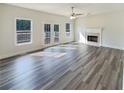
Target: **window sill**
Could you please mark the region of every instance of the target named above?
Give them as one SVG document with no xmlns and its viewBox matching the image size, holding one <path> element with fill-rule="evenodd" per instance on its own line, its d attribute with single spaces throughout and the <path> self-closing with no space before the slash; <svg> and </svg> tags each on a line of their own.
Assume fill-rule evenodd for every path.
<svg viewBox="0 0 124 93">
<path fill-rule="evenodd" d="M 28 42 L 26 43 L 19 43 L 21 44 L 17 43 L 16 42 L 16 46 L 20 46 L 32 44 L 32 42 Z"/>
</svg>

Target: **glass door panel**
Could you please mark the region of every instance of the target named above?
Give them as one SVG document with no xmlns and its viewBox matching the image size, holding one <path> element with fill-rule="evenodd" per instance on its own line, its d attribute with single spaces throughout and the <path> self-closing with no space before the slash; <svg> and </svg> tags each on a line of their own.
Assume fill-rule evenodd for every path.
<svg viewBox="0 0 124 93">
<path fill-rule="evenodd" d="M 54 24 L 54 43 L 59 43 L 59 24 Z"/>
<path fill-rule="evenodd" d="M 44 24 L 44 30 L 45 36 L 44 43 L 46 44 L 50 44 L 51 42 L 51 24 Z"/>
</svg>

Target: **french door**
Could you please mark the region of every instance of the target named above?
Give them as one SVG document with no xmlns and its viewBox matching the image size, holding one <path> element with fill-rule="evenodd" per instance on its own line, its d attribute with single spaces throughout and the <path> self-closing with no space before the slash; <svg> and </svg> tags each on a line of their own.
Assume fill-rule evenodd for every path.
<svg viewBox="0 0 124 93">
<path fill-rule="evenodd" d="M 44 24 L 44 44 L 45 46 L 49 46 L 53 45 L 58 44 L 60 40 L 59 39 L 60 33 L 59 28 L 59 24 L 51 24 L 47 23 L 49 24 Z"/>
</svg>

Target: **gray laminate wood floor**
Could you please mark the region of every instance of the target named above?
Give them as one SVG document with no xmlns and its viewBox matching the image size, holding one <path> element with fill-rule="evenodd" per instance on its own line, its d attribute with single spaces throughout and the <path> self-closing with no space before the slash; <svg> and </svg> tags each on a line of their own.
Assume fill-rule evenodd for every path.
<svg viewBox="0 0 124 93">
<path fill-rule="evenodd" d="M 81 44 L 75 43 L 70 43 L 72 44 L 68 44 L 51 47 L 38 52 L 26 55 L 8 59 L 0 61 L 0 89 L 2 90 L 6 90 L 10 89 L 11 90 L 15 89 L 17 90 L 26 89 L 30 90 L 35 89 L 58 90 L 92 90 L 100 89 L 109 90 L 107 89 L 112 90 L 118 89 L 116 90 L 122 89 L 123 77 L 123 71 L 124 53 L 122 50 L 100 47 L 89 46 Z"/>
</svg>

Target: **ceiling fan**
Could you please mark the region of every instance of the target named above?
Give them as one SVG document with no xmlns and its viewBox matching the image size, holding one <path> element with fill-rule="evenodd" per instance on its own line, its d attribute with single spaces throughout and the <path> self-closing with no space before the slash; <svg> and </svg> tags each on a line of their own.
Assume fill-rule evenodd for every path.
<svg viewBox="0 0 124 93">
<path fill-rule="evenodd" d="M 74 19 L 79 16 L 84 15 L 80 13 L 74 13 L 74 7 L 71 7 L 72 11 L 71 16 L 70 14 L 70 19 Z"/>
</svg>

